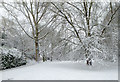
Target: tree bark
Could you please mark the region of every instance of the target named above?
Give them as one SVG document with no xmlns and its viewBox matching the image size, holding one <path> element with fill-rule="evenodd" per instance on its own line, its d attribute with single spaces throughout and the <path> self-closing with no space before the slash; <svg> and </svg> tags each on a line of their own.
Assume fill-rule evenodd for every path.
<svg viewBox="0 0 120 82">
<path fill-rule="evenodd" d="M 38 61 L 39 52 L 39 48 L 38 39 L 36 39 L 35 42 L 35 48 L 36 54 L 35 52 L 36 56 L 36 61 Z"/>
</svg>

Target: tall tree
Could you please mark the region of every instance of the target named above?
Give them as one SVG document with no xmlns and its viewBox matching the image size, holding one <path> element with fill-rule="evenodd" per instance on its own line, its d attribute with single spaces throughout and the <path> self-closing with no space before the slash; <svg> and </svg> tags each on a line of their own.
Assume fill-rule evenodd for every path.
<svg viewBox="0 0 120 82">
<path fill-rule="evenodd" d="M 103 52 L 103 50 L 99 48 L 101 46 L 97 47 L 97 44 L 99 44 L 99 40 L 104 39 L 104 37 L 101 37 L 101 33 L 103 32 L 102 27 L 107 27 L 103 25 L 102 26 L 102 22 L 104 18 L 108 11 L 111 7 L 112 6 L 106 7 L 106 6 L 110 5 L 105 3 L 104 4 L 102 3 L 98 3 L 90 1 L 91 2 L 86 2 L 70 3 L 69 2 L 63 3 L 65 4 L 61 3 L 62 4 L 64 5 L 61 6 L 60 3 L 53 3 L 52 3 L 54 7 L 57 11 L 53 10 L 52 11 L 61 17 L 65 19 L 70 26 L 71 27 L 73 27 L 69 29 L 74 33 L 74 38 L 77 38 L 79 41 L 79 47 L 81 44 L 85 51 L 85 56 L 87 59 L 93 56 L 92 55 L 93 50 L 101 52 Z M 108 26 L 109 24 L 109 23 L 113 17 L 114 16 L 116 12 L 114 14 L 113 11 L 113 7 L 111 12 L 113 13 L 110 17 L 109 19 L 110 21 L 108 21 Z M 105 8 L 106 12 L 103 12 Z M 117 9 L 119 8 L 118 6 Z M 83 37 L 84 35 L 84 39 Z"/>
<path fill-rule="evenodd" d="M 39 2 L 35 1 L 37 2 L 25 2 L 21 1 L 23 2 L 18 2 L 10 3 L 2 2 L 2 4 L 5 10 L 7 10 L 10 15 L 11 13 L 11 15 L 15 20 L 16 22 L 19 26 L 24 32 L 24 33 L 32 39 L 34 40 L 35 50 L 36 57 L 36 61 L 38 61 L 39 55 L 39 40 L 40 40 L 46 37 L 49 33 L 49 31 L 42 36 L 40 34 L 41 31 L 48 26 L 50 26 L 48 25 L 52 23 L 51 22 L 57 17 L 53 15 L 49 15 L 52 16 L 48 19 L 45 19 L 46 14 L 48 13 L 47 10 L 48 12 L 48 8 L 50 4 L 51 3 L 43 2 L 44 3 Z M 26 23 L 30 24 L 26 26 L 25 23 L 25 21 L 27 21 Z M 19 17 L 21 16 L 25 16 L 23 18 Z M 31 30 L 31 34 L 29 31 L 27 30 Z M 17 15 L 21 14 L 20 15 L 20 16 Z M 43 22 L 46 21 L 45 23 Z M 14 12 L 13 10 L 14 8 Z"/>
</svg>

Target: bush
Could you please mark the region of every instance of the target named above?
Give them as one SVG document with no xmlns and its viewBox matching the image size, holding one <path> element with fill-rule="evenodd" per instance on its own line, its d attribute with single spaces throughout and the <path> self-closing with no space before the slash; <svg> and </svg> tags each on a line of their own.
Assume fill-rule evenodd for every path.
<svg viewBox="0 0 120 82">
<path fill-rule="evenodd" d="M 16 67 L 23 65 L 25 65 L 27 63 L 25 59 L 17 49 L 10 49 L 6 50 L 6 51 L 5 53 L 3 48 L 2 47 L 2 52 L 0 53 L 1 57 L 1 68 L 0 69 L 2 69 L 2 70 Z"/>
</svg>

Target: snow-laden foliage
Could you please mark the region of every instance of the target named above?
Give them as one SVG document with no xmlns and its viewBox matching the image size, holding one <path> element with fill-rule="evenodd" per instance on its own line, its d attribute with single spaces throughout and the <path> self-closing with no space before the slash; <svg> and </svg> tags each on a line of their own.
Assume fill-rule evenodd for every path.
<svg viewBox="0 0 120 82">
<path fill-rule="evenodd" d="M 2 70 L 7 69 L 20 66 L 23 65 L 25 65 L 27 63 L 24 56 L 21 54 L 21 52 L 14 48 L 9 49 L 11 48 L 0 47 L 0 54 L 1 58 L 0 62 L 1 64 L 1 68 L 0 69 L 4 69 Z"/>
<path fill-rule="evenodd" d="M 116 13 L 119 7 L 116 3 L 112 3 L 112 8 L 110 8 L 110 4 L 108 3 L 98 3 L 94 2 L 68 3 L 70 2 L 64 3 L 38 3 L 38 9 L 36 10 L 37 4 L 33 2 L 32 3 L 3 3 L 3 6 L 9 15 L 10 18 L 6 17 L 8 16 L 2 18 L 1 21 L 0 27 L 2 27 L 1 31 L 0 33 L 1 33 L 3 37 L 0 37 L 1 38 L 5 40 L 0 41 L 8 46 L 8 44 L 11 48 L 13 47 L 17 49 L 22 52 L 22 54 L 31 59 L 36 59 L 37 61 L 37 55 L 39 55 L 40 61 L 44 60 L 44 56 L 46 59 L 49 58 L 52 60 L 75 60 L 73 61 L 80 60 L 86 60 L 89 56 L 93 59 L 103 61 L 103 60 L 112 61 L 116 61 L 117 59 L 117 55 L 118 47 L 117 49 L 118 35 L 118 28 L 117 13 Z M 42 11 L 44 10 L 44 6 L 46 7 L 44 12 L 39 13 L 39 15 L 34 11 L 36 11 L 40 9 Z M 37 20 L 38 18 L 42 19 L 38 22 Z M 33 6 L 33 10 L 29 11 Z M 7 35 L 7 38 L 4 37 Z M 26 7 L 28 7 L 27 9 L 26 11 Z M 36 18 L 36 22 L 35 24 L 35 20 Z M 12 15 L 17 14 L 14 16 Z M 14 11 L 11 10 L 14 9 Z M 42 9 L 43 6 L 43 10 Z"/>
</svg>

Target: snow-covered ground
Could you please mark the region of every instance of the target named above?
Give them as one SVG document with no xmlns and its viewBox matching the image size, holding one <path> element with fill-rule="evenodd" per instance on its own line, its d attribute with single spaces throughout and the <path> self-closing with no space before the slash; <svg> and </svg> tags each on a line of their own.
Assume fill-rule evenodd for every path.
<svg viewBox="0 0 120 82">
<path fill-rule="evenodd" d="M 2 81 L 2 71 L 0 71 L 0 82 Z"/>
<path fill-rule="evenodd" d="M 9 80 L 7 79 L 12 80 L 118 80 L 118 72 L 117 63 L 116 65 L 108 63 L 105 64 L 101 63 L 94 63 L 94 66 L 86 66 L 85 63 L 81 62 L 77 62 L 65 61 L 67 62 L 63 61 L 65 62 L 44 62 L 46 63 L 41 62 L 30 65 L 23 66 L 15 68 L 2 71 L 2 79 L 5 80 Z M 1 75 L 1 71 L 0 73 Z"/>
</svg>

